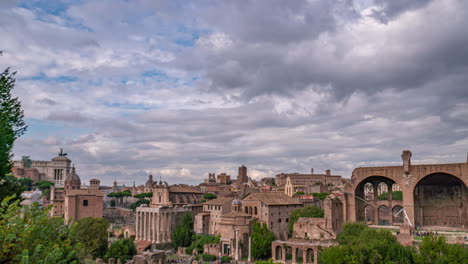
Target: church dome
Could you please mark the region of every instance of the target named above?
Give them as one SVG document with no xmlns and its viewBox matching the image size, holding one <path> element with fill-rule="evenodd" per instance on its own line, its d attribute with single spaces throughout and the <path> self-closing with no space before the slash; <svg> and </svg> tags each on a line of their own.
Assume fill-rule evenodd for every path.
<svg viewBox="0 0 468 264">
<path fill-rule="evenodd" d="M 154 183 L 153 177 L 150 173 L 149 178 L 145 184 L 145 187 L 150 188 L 152 187 Z"/>
<path fill-rule="evenodd" d="M 239 199 L 235 199 L 232 201 L 232 205 L 241 205 L 242 203 Z"/>
<path fill-rule="evenodd" d="M 76 175 L 75 167 L 72 167 L 72 171 L 68 174 L 65 180 L 65 187 L 68 189 L 79 189 L 81 184 L 81 182 L 80 178 L 77 173 Z"/>
</svg>

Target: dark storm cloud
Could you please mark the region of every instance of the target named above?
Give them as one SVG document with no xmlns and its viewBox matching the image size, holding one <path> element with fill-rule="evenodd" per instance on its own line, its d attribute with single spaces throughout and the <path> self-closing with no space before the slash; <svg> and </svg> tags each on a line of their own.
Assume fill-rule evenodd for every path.
<svg viewBox="0 0 468 264">
<path fill-rule="evenodd" d="M 212 7 L 204 10 L 200 13 L 209 25 L 220 31 L 225 32 L 243 41 L 250 42 L 262 42 L 281 43 L 285 44 L 315 37 L 322 32 L 335 30 L 336 24 L 336 20 L 335 15 L 340 15 L 349 18 L 357 17 L 358 13 L 353 8 L 351 0 L 308 1 L 304 0 L 293 1 L 269 0 L 256 1 L 250 0 L 243 0 L 239 1 L 229 1 L 215 2 Z"/>
<path fill-rule="evenodd" d="M 289 95 L 297 90 L 303 90 L 311 86 L 322 87 L 330 87 L 339 100 L 346 97 L 357 91 L 375 92 L 387 89 L 413 89 L 457 72 L 468 72 L 468 34 L 464 26 L 468 23 L 468 1 L 452 1 L 450 6 L 443 1 L 428 5 L 425 1 L 409 4 L 404 9 L 402 3 L 384 4 L 392 15 L 399 11 L 420 8 L 415 15 L 403 17 L 391 25 L 385 26 L 374 25 L 369 17 L 358 20 L 347 20 L 346 26 L 337 26 L 333 23 L 289 24 L 282 20 L 294 21 L 291 16 L 283 15 L 265 16 L 272 21 L 266 22 L 264 12 L 271 10 L 289 10 L 304 9 L 311 17 L 327 15 L 330 21 L 334 21 L 341 14 L 327 1 L 313 1 L 326 7 L 308 9 L 294 1 L 282 3 L 292 6 L 286 7 L 281 4 L 266 5 L 264 9 L 257 7 L 263 2 L 255 2 L 254 7 L 241 12 L 242 2 L 224 7 L 232 12 L 223 13 L 214 27 L 225 33 L 232 42 L 218 51 L 201 46 L 193 50 L 191 57 L 180 57 L 185 61 L 177 63 L 191 69 L 199 65 L 207 78 L 201 83 L 201 88 L 208 88 L 213 91 L 235 95 L 241 95 L 241 99 L 248 100 L 262 94 L 278 94 Z M 300 37 L 288 36 L 285 32 L 292 34 L 296 30 L 302 33 Z M 263 34 L 254 31 L 257 27 L 270 30 Z M 370 26 L 366 29 L 362 23 L 366 23 Z M 285 24 L 292 28 L 281 28 Z M 463 93 L 460 86 L 457 93 Z"/>
<path fill-rule="evenodd" d="M 375 0 L 375 4 L 381 9 L 378 11 L 374 11 L 374 16 L 382 22 L 387 23 L 392 19 L 405 12 L 417 9 L 426 6 L 431 0 L 413 0 L 409 1 L 405 0 Z"/>
</svg>

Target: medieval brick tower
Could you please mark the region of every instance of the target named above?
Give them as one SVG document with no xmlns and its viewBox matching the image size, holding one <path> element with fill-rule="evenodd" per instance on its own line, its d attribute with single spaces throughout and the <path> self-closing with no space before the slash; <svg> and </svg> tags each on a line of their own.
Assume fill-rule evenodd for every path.
<svg viewBox="0 0 468 264">
<path fill-rule="evenodd" d="M 239 166 L 239 174 L 238 172 L 237 182 L 238 184 L 243 183 L 247 183 L 248 181 L 247 170 L 247 166 L 246 168 L 243 164 L 240 168 Z"/>
</svg>

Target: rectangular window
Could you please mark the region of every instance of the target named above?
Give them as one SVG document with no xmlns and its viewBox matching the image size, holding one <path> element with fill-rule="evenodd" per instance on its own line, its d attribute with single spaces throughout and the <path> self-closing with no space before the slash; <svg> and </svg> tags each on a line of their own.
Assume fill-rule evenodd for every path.
<svg viewBox="0 0 468 264">
<path fill-rule="evenodd" d="M 83 200 L 83 206 L 88 206 L 88 200 Z"/>
<path fill-rule="evenodd" d="M 281 223 L 281 218 L 279 218 L 278 221 L 278 223 Z"/>
</svg>

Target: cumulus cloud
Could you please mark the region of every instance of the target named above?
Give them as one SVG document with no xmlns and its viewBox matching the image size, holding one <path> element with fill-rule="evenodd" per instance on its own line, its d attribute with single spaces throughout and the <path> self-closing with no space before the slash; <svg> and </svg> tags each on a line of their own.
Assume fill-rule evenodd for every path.
<svg viewBox="0 0 468 264">
<path fill-rule="evenodd" d="M 302 172 L 331 170 L 348 178 L 353 168 L 366 165 L 399 164 L 401 149 L 412 149 L 415 162 L 445 162 L 464 161 L 468 144 L 466 114 L 468 110 L 466 86 L 468 79 L 468 35 L 463 27 L 468 21 L 468 4 L 460 0 L 406 1 L 334 1 L 199 1 L 196 5 L 174 1 L 108 1 L 57 2 L 46 7 L 38 1 L 31 5 L 11 3 L 0 11 L 0 49 L 5 53 L 0 59 L 0 69 L 9 66 L 18 71 L 15 95 L 21 99 L 30 131 L 15 144 L 15 156 L 28 155 L 35 159 L 50 159 L 61 146 L 69 153 L 84 180 L 99 178 L 107 185 L 115 181 L 144 183 L 149 173 L 162 177 L 170 183 L 198 183 L 211 172 L 226 172 L 236 178 L 238 165 L 247 165 L 250 176 L 257 179 L 283 172 Z"/>
</svg>

